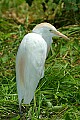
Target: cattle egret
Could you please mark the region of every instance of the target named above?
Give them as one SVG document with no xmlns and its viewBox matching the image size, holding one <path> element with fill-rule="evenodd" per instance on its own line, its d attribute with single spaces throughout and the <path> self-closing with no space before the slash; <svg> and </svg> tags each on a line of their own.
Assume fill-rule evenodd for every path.
<svg viewBox="0 0 80 120">
<path fill-rule="evenodd" d="M 69 38 L 58 31 L 57 30 L 55 27 L 48 23 L 42 23 L 37 25 L 33 28 L 32 32 L 27 34 L 28 35 L 25 35 L 19 47 L 16 58 L 16 74 L 17 90 L 18 92 L 19 106 L 21 110 L 21 103 L 23 98 L 24 105 L 25 104 L 30 104 L 30 103 L 34 96 L 34 93 L 38 84 L 40 79 L 43 78 L 44 74 L 44 67 L 45 61 L 50 49 L 50 47 L 52 43 L 52 37 L 57 36 L 61 37 L 65 39 L 67 39 Z"/>
</svg>

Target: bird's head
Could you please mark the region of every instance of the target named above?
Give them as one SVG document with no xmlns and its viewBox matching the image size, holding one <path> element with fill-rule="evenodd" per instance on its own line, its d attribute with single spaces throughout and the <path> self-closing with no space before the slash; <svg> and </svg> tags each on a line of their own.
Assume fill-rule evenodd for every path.
<svg viewBox="0 0 80 120">
<path fill-rule="evenodd" d="M 47 37 L 50 38 L 54 37 L 55 36 L 61 37 L 65 39 L 70 39 L 68 37 L 58 31 L 57 30 L 54 26 L 49 23 L 42 23 L 37 25 L 33 28 L 32 32 L 34 32 L 38 34 L 42 35 L 42 36 L 46 41 Z"/>
<path fill-rule="evenodd" d="M 48 51 L 50 50 L 51 43 L 53 42 L 52 39 L 52 37 L 56 36 L 61 37 L 65 39 L 70 39 L 68 37 L 58 31 L 57 30 L 54 26 L 48 23 L 42 23 L 37 25 L 33 28 L 32 32 L 35 33 L 40 34 L 46 42 L 47 43 Z"/>
</svg>

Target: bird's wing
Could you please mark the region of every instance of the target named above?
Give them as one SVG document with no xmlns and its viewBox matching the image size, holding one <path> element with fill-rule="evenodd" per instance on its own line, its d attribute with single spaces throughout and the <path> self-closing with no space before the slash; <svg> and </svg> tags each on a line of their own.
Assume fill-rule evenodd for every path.
<svg viewBox="0 0 80 120">
<path fill-rule="evenodd" d="M 34 92 L 36 88 L 41 77 L 43 76 L 44 66 L 45 61 L 47 52 L 47 45 L 45 41 L 40 35 L 34 33 L 30 33 L 26 35 L 23 39 L 18 50 L 16 60 L 16 76 L 17 86 L 18 94 L 19 104 L 20 104 L 22 99 L 24 99 L 24 103 L 27 104 L 29 104 L 31 101 L 34 95 Z"/>
</svg>

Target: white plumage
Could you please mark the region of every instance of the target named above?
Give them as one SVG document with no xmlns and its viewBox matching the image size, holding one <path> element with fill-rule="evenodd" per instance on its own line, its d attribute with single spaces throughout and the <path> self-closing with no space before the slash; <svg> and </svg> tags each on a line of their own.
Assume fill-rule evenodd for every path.
<svg viewBox="0 0 80 120">
<path fill-rule="evenodd" d="M 16 58 L 16 75 L 17 89 L 18 93 L 19 105 L 21 104 L 22 99 L 23 99 L 25 104 L 29 104 L 33 98 L 35 90 L 38 84 L 40 79 L 43 78 L 44 74 L 44 66 L 46 58 L 50 49 L 50 48 L 52 41 L 52 37 L 55 36 L 60 36 L 66 39 L 68 39 L 67 36 L 64 35 L 58 31 L 57 31 L 55 27 L 48 23 L 42 23 L 38 25 L 32 30 L 32 33 L 27 33 L 29 34 L 25 35 L 19 47 Z"/>
</svg>

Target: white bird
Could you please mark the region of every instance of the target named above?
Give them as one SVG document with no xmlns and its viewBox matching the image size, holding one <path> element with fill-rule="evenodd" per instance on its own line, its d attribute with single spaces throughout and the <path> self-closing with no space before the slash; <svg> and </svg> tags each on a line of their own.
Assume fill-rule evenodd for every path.
<svg viewBox="0 0 80 120">
<path fill-rule="evenodd" d="M 50 47 L 52 43 L 52 37 L 57 36 L 61 37 L 65 39 L 67 39 L 69 38 L 58 31 L 57 30 L 55 27 L 48 23 L 42 23 L 37 25 L 36 25 L 32 31 L 33 32 L 26 34 L 28 35 L 25 35 L 19 47 L 16 58 L 16 78 L 17 86 L 18 96 L 20 111 L 21 109 L 21 103 L 23 98 L 24 105 L 25 104 L 30 104 L 30 103 L 34 96 L 34 93 L 38 84 L 40 79 L 43 78 L 44 74 L 44 67 L 45 61 L 50 49 Z"/>
</svg>

